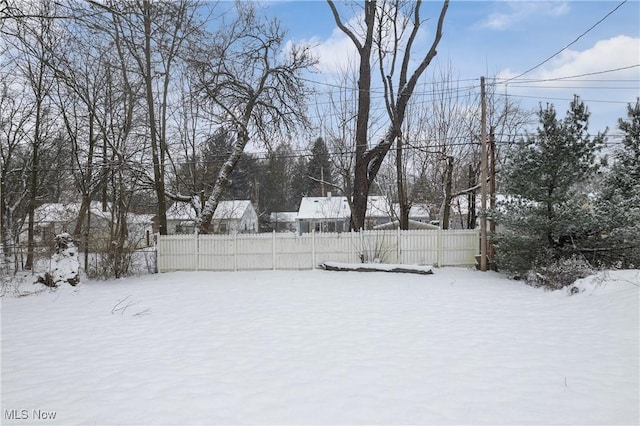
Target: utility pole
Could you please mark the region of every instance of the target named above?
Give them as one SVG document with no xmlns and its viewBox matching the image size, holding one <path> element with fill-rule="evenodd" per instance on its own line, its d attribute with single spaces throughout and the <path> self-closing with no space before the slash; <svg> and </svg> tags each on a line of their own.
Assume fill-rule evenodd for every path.
<svg viewBox="0 0 640 426">
<path fill-rule="evenodd" d="M 481 226 L 480 237 L 480 271 L 487 271 L 487 220 L 486 216 L 487 200 L 487 149 L 486 126 L 486 102 L 485 79 L 484 76 L 480 78 L 481 90 L 481 161 L 481 211 L 480 222 Z"/>
<path fill-rule="evenodd" d="M 491 125 L 489 138 L 490 158 L 490 203 L 489 203 L 491 211 L 495 211 L 496 203 L 496 162 L 495 139 L 495 127 Z M 495 248 L 492 240 L 489 247 L 489 258 L 491 262 L 491 266 L 495 271 Z M 492 236 L 495 235 L 496 227 L 495 220 L 491 218 L 489 231 Z"/>
</svg>

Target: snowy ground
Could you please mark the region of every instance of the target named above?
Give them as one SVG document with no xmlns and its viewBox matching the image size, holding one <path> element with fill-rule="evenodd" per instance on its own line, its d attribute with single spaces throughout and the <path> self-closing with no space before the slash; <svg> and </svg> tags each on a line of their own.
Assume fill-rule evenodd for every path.
<svg viewBox="0 0 640 426">
<path fill-rule="evenodd" d="M 608 278 L 588 279 L 577 285 L 583 292 L 570 296 L 567 291 L 547 292 L 510 281 L 497 274 L 464 269 L 434 269 L 434 275 L 313 271 L 300 272 L 170 273 L 106 282 L 85 282 L 81 286 L 19 298 L 2 297 L 2 401 L 2 424 L 307 424 L 639 424 L 639 297 L 640 271 L 613 271 Z"/>
</svg>

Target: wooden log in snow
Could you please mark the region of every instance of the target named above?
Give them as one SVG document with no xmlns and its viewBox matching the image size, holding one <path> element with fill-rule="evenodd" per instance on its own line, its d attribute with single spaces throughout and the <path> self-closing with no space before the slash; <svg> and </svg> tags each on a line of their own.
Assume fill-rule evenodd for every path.
<svg viewBox="0 0 640 426">
<path fill-rule="evenodd" d="M 374 264 L 376 263 L 366 264 L 350 264 L 334 262 L 325 262 L 319 265 L 322 269 L 330 271 L 344 271 L 367 272 L 383 272 L 406 273 L 423 274 L 421 275 L 433 274 L 433 270 L 430 266 L 406 265 Z"/>
</svg>

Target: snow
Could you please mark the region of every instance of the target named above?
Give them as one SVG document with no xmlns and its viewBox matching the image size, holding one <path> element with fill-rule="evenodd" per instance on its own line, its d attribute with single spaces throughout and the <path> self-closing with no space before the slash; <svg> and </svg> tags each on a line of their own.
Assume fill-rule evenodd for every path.
<svg viewBox="0 0 640 426">
<path fill-rule="evenodd" d="M 350 213 L 350 208 L 345 197 L 334 196 L 330 197 L 303 197 L 298 211 L 297 218 L 300 219 L 345 219 L 349 217 Z"/>
<path fill-rule="evenodd" d="M 51 273 L 53 282 L 56 286 L 66 284 L 77 285 L 79 276 L 79 262 L 77 256 L 77 249 L 71 237 L 68 233 L 61 233 L 56 236 L 56 250 L 51 259 Z"/>
<path fill-rule="evenodd" d="M 20 298 L 2 297 L 2 424 L 44 423 L 33 416 L 44 411 L 56 413 L 45 424 L 482 424 L 639 424 L 639 299 L 640 271 L 614 271 L 576 282 L 579 293 L 571 295 L 569 289 L 553 292 L 532 288 L 496 273 L 457 268 L 436 268 L 433 275 L 315 271 L 212 272 L 168 273 L 111 281 L 85 281 L 82 287 L 63 286 L 56 290 Z M 29 420 L 16 420 L 24 412 Z"/>
<path fill-rule="evenodd" d="M 348 219 L 352 213 L 346 196 L 335 196 L 329 195 L 326 197 L 303 197 L 297 214 L 297 219 Z M 388 218 L 393 215 L 390 210 L 391 205 L 388 199 L 382 196 L 370 196 L 367 200 L 367 209 L 366 216 L 369 218 Z"/>
<path fill-rule="evenodd" d="M 433 266 L 429 265 L 394 264 L 386 263 L 346 263 L 328 261 L 321 263 L 320 268 L 328 270 L 351 271 L 385 272 L 395 272 L 416 273 L 429 274 L 433 273 Z"/>
<path fill-rule="evenodd" d="M 241 219 L 252 203 L 248 200 L 224 200 L 219 202 L 214 214 L 213 219 Z M 167 209 L 167 218 L 173 220 L 182 220 L 187 221 L 196 219 L 196 214 L 191 203 L 177 202 Z"/>
<path fill-rule="evenodd" d="M 220 201 L 214 213 L 213 218 L 214 220 L 229 219 L 242 219 L 247 209 L 252 208 L 251 201 L 249 200 L 230 200 L 228 201 Z"/>
</svg>

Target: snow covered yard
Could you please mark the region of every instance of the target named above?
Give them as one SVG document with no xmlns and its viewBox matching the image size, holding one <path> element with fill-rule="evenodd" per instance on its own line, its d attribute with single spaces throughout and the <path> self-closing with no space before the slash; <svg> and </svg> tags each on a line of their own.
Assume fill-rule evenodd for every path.
<svg viewBox="0 0 640 426">
<path fill-rule="evenodd" d="M 570 296 L 567 291 L 549 292 L 506 279 L 498 274 L 458 268 L 443 268 L 430 275 L 314 271 L 297 272 L 169 273 L 105 282 L 87 281 L 77 288 L 68 287 L 23 298 L 2 297 L 2 424 L 362 424 L 639 424 L 639 299 L 640 271 L 617 271 L 599 279 L 586 279 L 577 286 L 585 291 Z"/>
</svg>

